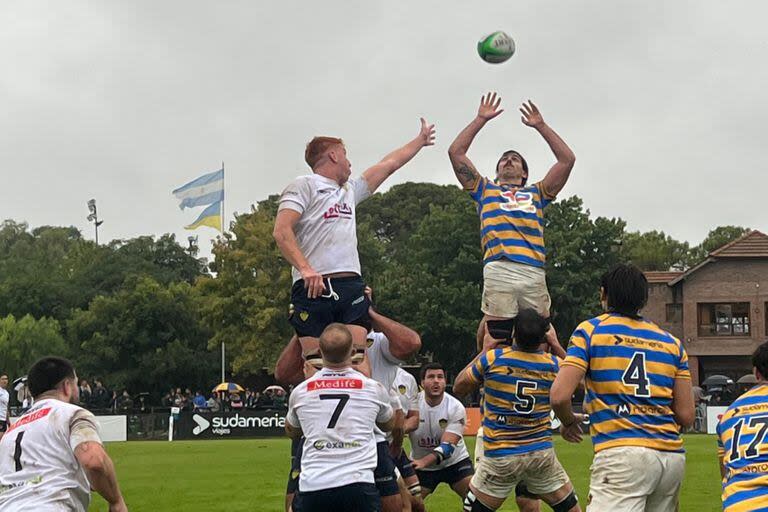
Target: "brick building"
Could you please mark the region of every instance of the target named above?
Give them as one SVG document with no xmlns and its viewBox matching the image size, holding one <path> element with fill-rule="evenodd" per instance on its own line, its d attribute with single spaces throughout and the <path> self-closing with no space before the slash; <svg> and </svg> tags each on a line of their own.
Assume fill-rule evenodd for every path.
<svg viewBox="0 0 768 512">
<path fill-rule="evenodd" d="M 735 380 L 751 371 L 750 356 L 757 346 L 768 339 L 768 236 L 758 231 L 752 231 L 742 237 L 710 253 L 704 261 L 684 272 L 645 272 L 649 282 L 649 300 L 642 314 L 682 340 L 689 356 L 691 372 L 695 384 L 714 374 L 728 375 Z"/>
</svg>

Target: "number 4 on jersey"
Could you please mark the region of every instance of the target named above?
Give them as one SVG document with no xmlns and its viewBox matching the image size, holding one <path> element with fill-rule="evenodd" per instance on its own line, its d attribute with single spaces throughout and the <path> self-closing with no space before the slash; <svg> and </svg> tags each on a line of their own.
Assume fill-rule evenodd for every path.
<svg viewBox="0 0 768 512">
<path fill-rule="evenodd" d="M 622 376 L 622 381 L 625 385 L 635 387 L 634 396 L 641 397 L 651 397 L 650 386 L 650 381 L 647 375 L 645 353 L 643 352 L 635 352 L 627 368 Z"/>
</svg>

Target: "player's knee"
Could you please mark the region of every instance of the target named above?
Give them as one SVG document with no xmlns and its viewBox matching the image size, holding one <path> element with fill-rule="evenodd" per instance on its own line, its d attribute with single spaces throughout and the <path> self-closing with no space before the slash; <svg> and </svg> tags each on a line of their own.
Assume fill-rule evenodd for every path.
<svg viewBox="0 0 768 512">
<path fill-rule="evenodd" d="M 480 501 L 474 494 L 471 490 L 469 490 L 464 500 L 463 508 L 464 512 L 495 512 L 495 510 L 487 506 Z"/>
<path fill-rule="evenodd" d="M 575 508 L 578 503 L 578 499 L 574 491 L 571 492 L 565 499 L 558 503 L 553 505 L 552 506 L 554 512 L 568 512 Z"/>
<path fill-rule="evenodd" d="M 511 340 L 515 322 L 514 317 L 513 319 L 499 320 L 487 320 L 486 324 L 487 324 L 488 333 L 493 339 L 498 340 L 510 341 Z"/>
<path fill-rule="evenodd" d="M 323 363 L 322 356 L 319 349 L 311 349 L 305 356 L 306 361 L 319 370 L 323 367 Z"/>
<path fill-rule="evenodd" d="M 408 491 L 410 495 L 416 497 L 420 497 L 421 495 L 421 487 L 419 482 L 417 481 L 407 487 Z"/>
</svg>

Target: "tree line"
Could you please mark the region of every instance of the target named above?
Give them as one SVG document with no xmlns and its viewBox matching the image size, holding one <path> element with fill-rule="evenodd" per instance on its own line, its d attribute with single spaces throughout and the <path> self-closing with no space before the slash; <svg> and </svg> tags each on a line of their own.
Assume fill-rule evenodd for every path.
<svg viewBox="0 0 768 512">
<path fill-rule="evenodd" d="M 83 376 L 102 376 L 112 387 L 156 394 L 172 385 L 208 389 L 218 378 L 218 348 L 223 341 L 227 344 L 229 370 L 235 378 L 245 378 L 272 367 L 280 351 L 293 333 L 287 321 L 291 272 L 271 237 L 278 197 L 271 196 L 253 205 L 248 213 L 236 215 L 229 231 L 215 242 L 210 263 L 180 245 L 173 235 L 145 236 L 98 246 L 72 227 L 43 226 L 32 229 L 25 223 L 7 220 L 0 225 L 0 370 L 14 378 L 23 374 L 36 358 L 46 354 L 61 354 L 71 358 Z M 422 334 L 423 351 L 456 372 L 473 356 L 482 284 L 482 256 L 477 209 L 467 194 L 455 186 L 405 182 L 360 204 L 357 214 L 359 247 L 364 278 L 373 289 L 377 309 L 415 329 Z M 597 313 L 599 275 L 618 261 L 631 261 L 645 270 L 685 269 L 697 263 L 713 250 L 748 231 L 736 226 L 715 227 L 701 244 L 692 246 L 660 231 L 631 232 L 621 218 L 593 217 L 580 198 L 574 196 L 556 201 L 545 210 L 548 284 L 552 300 L 553 322 L 563 343 L 579 321 Z"/>
</svg>

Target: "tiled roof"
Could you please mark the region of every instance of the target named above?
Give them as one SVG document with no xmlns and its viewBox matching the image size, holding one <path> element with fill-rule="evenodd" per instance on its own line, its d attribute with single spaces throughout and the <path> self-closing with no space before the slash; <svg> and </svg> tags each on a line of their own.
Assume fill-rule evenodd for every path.
<svg viewBox="0 0 768 512">
<path fill-rule="evenodd" d="M 720 258 L 744 258 L 759 257 L 768 258 L 768 235 L 756 230 L 754 230 L 735 240 L 711 252 L 709 257 Z"/>
<path fill-rule="evenodd" d="M 677 271 L 646 271 L 644 273 L 647 279 L 650 284 L 668 283 L 677 277 L 683 274 L 683 272 Z"/>
</svg>

